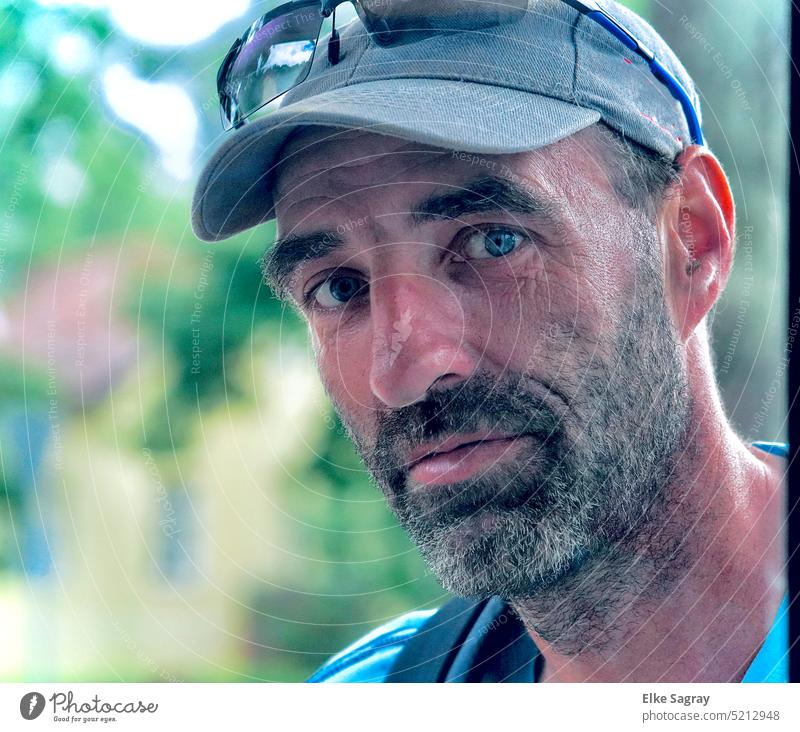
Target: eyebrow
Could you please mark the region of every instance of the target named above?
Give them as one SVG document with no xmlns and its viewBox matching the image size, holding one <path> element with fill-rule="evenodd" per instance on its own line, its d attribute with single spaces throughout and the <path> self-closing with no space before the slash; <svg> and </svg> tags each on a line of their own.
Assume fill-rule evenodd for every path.
<svg viewBox="0 0 800 732">
<path fill-rule="evenodd" d="M 261 259 L 261 266 L 264 277 L 280 300 L 290 300 L 291 281 L 298 268 L 305 262 L 323 258 L 345 246 L 345 239 L 336 232 L 321 231 L 299 235 L 292 235 L 277 239 Z"/>
<path fill-rule="evenodd" d="M 497 211 L 553 219 L 557 219 L 558 209 L 555 204 L 539 195 L 523 183 L 518 183 L 508 177 L 490 175 L 474 180 L 463 188 L 440 194 L 436 194 L 424 201 L 412 214 L 413 222 L 418 225 L 440 218 L 457 219 L 466 215 Z"/>
<path fill-rule="evenodd" d="M 523 183 L 519 183 L 506 176 L 487 175 L 452 190 L 434 194 L 420 203 L 409 215 L 414 226 L 441 219 L 456 220 L 468 215 L 491 212 L 503 212 L 554 220 L 558 220 L 559 208 L 551 201 L 540 196 Z M 288 236 L 277 239 L 262 259 L 261 266 L 265 278 L 280 300 L 291 300 L 290 293 L 292 277 L 301 265 L 307 262 L 323 258 L 345 247 L 346 239 L 336 231 L 319 231 L 306 234 Z"/>
</svg>

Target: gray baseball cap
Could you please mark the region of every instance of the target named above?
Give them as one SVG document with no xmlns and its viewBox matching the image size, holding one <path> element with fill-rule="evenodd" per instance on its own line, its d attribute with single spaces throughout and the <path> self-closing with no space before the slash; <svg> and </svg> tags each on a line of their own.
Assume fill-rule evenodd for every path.
<svg viewBox="0 0 800 732">
<path fill-rule="evenodd" d="M 317 53 L 307 79 L 283 95 L 278 109 L 228 134 L 201 173 L 192 203 L 192 223 L 195 234 L 204 241 L 219 241 L 274 218 L 273 184 L 283 145 L 294 131 L 308 125 L 363 129 L 434 146 L 473 153 L 497 154 L 521 152 L 552 144 L 600 121 L 644 146 L 672 158 L 692 141 L 682 106 L 652 74 L 647 64 L 601 27 L 559 0 L 533 0 L 522 20 L 490 29 L 433 35 L 411 43 L 383 46 L 375 43 L 357 19 L 341 29 L 341 61 L 331 66 L 326 53 Z M 700 116 L 700 105 L 694 82 L 665 41 L 639 15 L 611 0 L 604 0 L 603 6 L 649 47 L 684 87 Z"/>
</svg>

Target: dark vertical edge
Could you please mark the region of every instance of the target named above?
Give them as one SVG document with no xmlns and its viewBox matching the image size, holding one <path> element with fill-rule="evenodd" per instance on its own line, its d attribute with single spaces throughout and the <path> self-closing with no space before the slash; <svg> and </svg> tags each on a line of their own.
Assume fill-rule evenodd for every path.
<svg viewBox="0 0 800 732">
<path fill-rule="evenodd" d="M 797 242 L 800 237 L 800 218 L 797 211 L 797 203 L 800 199 L 800 171 L 796 143 L 800 138 L 800 129 L 798 103 L 800 95 L 800 4 L 795 0 L 791 1 L 791 62 L 790 85 L 791 134 L 789 148 L 790 193 L 789 220 L 789 328 L 786 354 L 789 359 L 789 427 L 788 434 L 790 446 L 787 481 L 788 487 L 788 579 L 790 599 L 789 625 L 790 639 L 790 681 L 800 683 L 800 462 L 797 457 L 800 446 L 800 349 L 794 349 L 795 329 L 800 311 L 800 247 Z"/>
</svg>

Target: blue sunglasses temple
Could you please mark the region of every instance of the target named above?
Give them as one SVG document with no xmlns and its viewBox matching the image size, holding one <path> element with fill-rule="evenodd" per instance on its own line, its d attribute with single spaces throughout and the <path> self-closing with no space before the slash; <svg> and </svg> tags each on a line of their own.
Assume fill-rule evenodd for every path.
<svg viewBox="0 0 800 732">
<path fill-rule="evenodd" d="M 687 121 L 693 144 L 705 146 L 704 138 L 696 110 L 685 88 L 666 68 L 645 45 L 615 20 L 603 11 L 595 10 L 587 12 L 579 9 L 584 14 L 604 28 L 621 41 L 625 46 L 648 62 L 650 69 L 656 78 L 668 88 L 674 98 L 680 103 Z M 568 2 L 572 7 L 576 7 L 573 3 Z"/>
</svg>

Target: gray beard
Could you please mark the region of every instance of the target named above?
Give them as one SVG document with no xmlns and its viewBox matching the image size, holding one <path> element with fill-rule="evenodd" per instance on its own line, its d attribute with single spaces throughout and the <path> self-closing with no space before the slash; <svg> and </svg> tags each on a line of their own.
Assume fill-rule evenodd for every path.
<svg viewBox="0 0 800 732">
<path fill-rule="evenodd" d="M 641 264 L 627 323 L 621 324 L 616 342 L 607 347 L 576 337 L 561 346 L 581 353 L 583 369 L 569 377 L 572 397 L 569 401 L 554 386 L 526 373 L 477 374 L 446 392 L 431 393 L 425 401 L 379 415 L 377 440 L 368 446 L 342 416 L 351 438 L 390 506 L 443 586 L 456 595 L 471 597 L 497 595 L 509 601 L 527 625 L 567 656 L 611 642 L 609 630 L 624 604 L 639 593 L 665 594 L 683 573 L 687 560 L 681 548 L 686 516 L 684 503 L 672 491 L 677 460 L 685 446 L 689 411 L 688 382 L 674 328 L 665 307 L 661 277 L 652 265 Z M 459 483 L 414 489 L 401 457 L 421 442 L 488 428 L 529 436 L 527 449 L 515 460 L 503 459 L 476 477 Z M 677 499 L 682 515 L 680 528 L 672 525 L 669 508 Z"/>
</svg>

